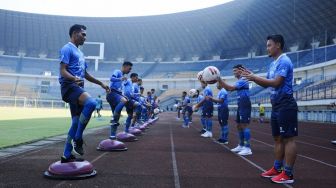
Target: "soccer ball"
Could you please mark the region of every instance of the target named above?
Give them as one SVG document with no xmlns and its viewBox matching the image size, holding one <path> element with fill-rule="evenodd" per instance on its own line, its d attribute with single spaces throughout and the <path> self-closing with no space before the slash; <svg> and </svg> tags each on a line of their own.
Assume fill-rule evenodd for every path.
<svg viewBox="0 0 336 188">
<path fill-rule="evenodd" d="M 191 89 L 188 94 L 189 94 L 190 97 L 195 97 L 197 94 L 197 90 L 195 89 Z"/>
<path fill-rule="evenodd" d="M 212 66 L 210 66 L 206 67 L 203 71 L 202 77 L 203 81 L 204 81 L 209 84 L 213 84 L 217 82 L 217 78 L 220 76 L 220 72 L 216 67 Z"/>
<path fill-rule="evenodd" d="M 154 114 L 159 114 L 160 112 L 161 111 L 157 108 L 154 109 Z"/>
<path fill-rule="evenodd" d="M 197 78 L 199 81 L 202 81 L 202 76 L 203 78 L 202 74 L 203 76 L 203 71 L 200 71 L 199 73 L 198 71 Z"/>
</svg>

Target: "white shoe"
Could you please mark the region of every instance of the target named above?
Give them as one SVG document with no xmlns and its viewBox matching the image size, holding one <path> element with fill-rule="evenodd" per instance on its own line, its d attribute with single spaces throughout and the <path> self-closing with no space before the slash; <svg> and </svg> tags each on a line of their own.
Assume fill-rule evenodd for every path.
<svg viewBox="0 0 336 188">
<path fill-rule="evenodd" d="M 336 140 L 332 140 L 334 141 L 331 141 L 331 143 L 336 145 Z"/>
<path fill-rule="evenodd" d="M 211 138 L 213 137 L 212 132 L 208 132 L 208 137 Z"/>
<path fill-rule="evenodd" d="M 244 148 L 244 146 L 242 146 L 238 145 L 238 146 L 230 150 L 233 152 L 237 153 L 243 150 Z"/>
<path fill-rule="evenodd" d="M 238 154 L 244 156 L 248 155 L 252 155 L 252 153 L 251 148 L 247 147 L 243 147 L 243 151 L 242 149 L 239 153 L 238 151 Z"/>
<path fill-rule="evenodd" d="M 183 123 L 182 128 L 189 128 L 189 125 L 184 125 Z"/>
<path fill-rule="evenodd" d="M 202 137 L 207 138 L 211 138 L 212 137 L 212 133 L 208 131 L 205 132 L 205 133 L 201 135 Z"/>
</svg>

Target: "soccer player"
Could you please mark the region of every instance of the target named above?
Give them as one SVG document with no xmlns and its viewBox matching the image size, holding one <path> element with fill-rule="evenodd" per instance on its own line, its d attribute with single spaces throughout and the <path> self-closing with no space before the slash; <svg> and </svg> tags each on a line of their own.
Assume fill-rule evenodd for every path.
<svg viewBox="0 0 336 188">
<path fill-rule="evenodd" d="M 182 96 L 182 113 L 184 122 L 182 126 L 184 128 L 189 128 L 189 122 L 191 114 L 192 108 L 190 99 L 187 95 L 187 92 L 185 91 L 183 91 Z"/>
<path fill-rule="evenodd" d="M 151 106 L 147 101 L 146 97 L 143 95 L 144 91 L 144 87 L 141 86 L 140 89 L 140 103 L 142 106 L 141 117 L 141 121 L 146 121 L 148 120 L 148 110 L 150 107 Z M 144 122 L 140 122 L 142 123 Z"/>
<path fill-rule="evenodd" d="M 135 100 L 133 83 L 136 83 L 138 80 L 138 75 L 137 73 L 133 73 L 130 75 L 130 79 L 132 80 L 127 80 L 124 85 L 124 94 L 127 98 L 126 110 L 128 115 L 125 126 L 125 132 L 128 133 L 129 131 L 129 127 L 130 127 L 133 116 L 133 110 L 139 106 L 139 103 Z"/>
<path fill-rule="evenodd" d="M 127 81 L 127 77 L 125 75 L 129 73 L 131 70 L 133 65 L 130 61 L 125 61 L 122 65 L 121 70 L 114 70 L 114 71 L 110 79 L 110 88 L 111 92 L 106 96 L 106 98 L 110 105 L 111 109 L 113 113 L 113 118 L 111 121 L 111 128 L 110 139 L 115 140 L 116 138 L 116 132 L 119 125 L 119 121 L 122 109 L 128 101 L 126 97 L 122 94 L 122 85 Z"/>
<path fill-rule="evenodd" d="M 201 115 L 204 113 L 202 111 L 203 105 L 200 105 L 199 107 L 201 116 L 200 121 L 201 119 L 202 131 L 201 129 L 200 133 L 203 134 L 206 132 L 206 126 L 205 117 Z M 201 102 L 204 98 L 203 93 L 200 93 L 199 89 L 198 91 L 197 89 L 197 94 L 196 105 Z"/>
<path fill-rule="evenodd" d="M 103 102 L 100 95 L 99 94 L 97 99 L 96 97 L 96 104 L 97 102 L 96 109 L 97 117 L 101 117 L 100 111 L 103 107 Z M 95 114 L 94 112 L 94 116 L 95 118 Z"/>
<path fill-rule="evenodd" d="M 203 89 L 203 96 L 204 96 L 203 100 L 199 102 L 196 106 L 196 109 L 200 107 L 198 106 L 202 106 L 202 115 L 201 115 L 204 120 L 204 123 L 206 127 L 206 131 L 200 136 L 207 138 L 211 138 L 213 136 L 212 133 L 212 125 L 213 107 L 213 102 L 208 98 L 206 97 L 212 97 L 213 95 L 211 88 L 208 86 L 206 82 L 202 81 L 200 81 Z"/>
<path fill-rule="evenodd" d="M 131 73 L 131 78 L 133 86 L 133 93 L 134 97 L 133 97 L 136 102 L 138 102 L 138 104 L 135 108 L 135 113 L 133 113 L 133 118 L 131 126 L 134 127 L 136 122 L 139 123 L 142 110 L 142 105 L 143 105 L 141 100 L 140 99 L 141 95 L 140 91 L 140 87 L 142 84 L 142 79 L 138 78 L 138 74 L 134 75 L 133 76 L 135 78 L 136 75 L 136 79 L 132 79 L 132 74 Z"/>
<path fill-rule="evenodd" d="M 218 103 L 218 121 L 220 125 L 221 129 L 221 135 L 219 139 L 217 141 L 220 143 L 224 144 L 228 144 L 228 136 L 229 132 L 228 121 L 229 114 L 227 92 L 223 87 L 222 89 L 219 83 L 217 83 L 217 89 L 221 91 L 218 92 L 217 98 L 214 98 L 209 96 L 205 97 L 208 98 L 212 101 L 216 103 Z"/>
<path fill-rule="evenodd" d="M 66 141 L 63 155 L 61 158 L 61 163 L 76 161 L 76 159 L 72 152 L 73 150 L 76 154 L 83 155 L 84 153 L 83 146 L 83 132 L 87 125 L 96 106 L 96 102 L 94 98 L 89 95 L 84 89 L 84 78 L 87 80 L 100 86 L 109 92 L 108 86 L 93 77 L 86 71 L 87 65 L 84 59 L 84 55 L 78 47 L 84 44 L 86 37 L 86 27 L 82 25 L 75 24 L 69 28 L 70 42 L 64 45 L 60 51 L 60 67 L 59 82 L 61 86 L 61 91 L 62 99 L 67 103 L 69 103 L 71 112 L 72 122 Z"/>
<path fill-rule="evenodd" d="M 263 123 L 264 122 L 265 110 L 264 106 L 262 104 L 258 103 L 259 109 L 259 123 Z"/>
<path fill-rule="evenodd" d="M 297 150 L 295 141 L 295 137 L 298 136 L 298 116 L 297 118 L 298 109 L 297 104 L 293 96 L 293 65 L 289 57 L 283 53 L 284 45 L 284 38 L 280 35 L 271 35 L 267 37 L 267 49 L 268 55 L 274 59 L 270 66 L 266 78 L 264 78 L 254 75 L 251 71 L 243 70 L 244 74 L 243 75 L 247 79 L 254 82 L 259 85 L 265 87 L 270 87 L 271 91 L 271 102 L 272 106 L 271 119 L 272 134 L 275 141 L 274 153 L 275 151 L 275 159 L 273 167 L 260 175 L 263 177 L 271 178 L 272 181 L 276 183 L 294 183 L 293 174 L 293 168 L 297 154 Z M 285 164 L 282 163 L 285 159 Z"/>
<path fill-rule="evenodd" d="M 247 80 L 241 76 L 241 70 L 242 70 L 246 69 L 240 64 L 233 66 L 233 72 L 234 76 L 239 80 L 233 85 L 228 84 L 219 77 L 218 81 L 221 87 L 224 88 L 229 91 L 233 91 L 235 90 L 237 91 L 238 99 L 238 106 L 236 118 L 238 134 L 239 136 L 239 142 L 238 146 L 230 150 L 233 152 L 235 152 L 241 155 L 252 155 L 252 151 L 250 147 L 250 130 L 248 127 L 249 122 L 250 124 L 251 110 L 251 104 L 249 94 L 249 84 L 248 80 Z"/>
</svg>

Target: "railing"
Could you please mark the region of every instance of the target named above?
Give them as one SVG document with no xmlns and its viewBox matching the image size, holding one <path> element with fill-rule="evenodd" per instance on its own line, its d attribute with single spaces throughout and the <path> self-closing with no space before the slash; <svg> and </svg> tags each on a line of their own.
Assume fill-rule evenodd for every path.
<svg viewBox="0 0 336 188">
<path fill-rule="evenodd" d="M 61 100 L 48 100 L 36 99 L 32 99 L 24 97 L 3 96 L 0 96 L 0 106 L 5 107 L 25 107 L 44 108 L 67 108 L 68 106 L 68 104 Z"/>
</svg>

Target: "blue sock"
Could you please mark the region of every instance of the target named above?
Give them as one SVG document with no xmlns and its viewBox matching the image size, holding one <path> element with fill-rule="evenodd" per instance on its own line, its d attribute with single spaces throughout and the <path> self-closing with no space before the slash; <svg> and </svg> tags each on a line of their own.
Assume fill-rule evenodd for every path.
<svg viewBox="0 0 336 188">
<path fill-rule="evenodd" d="M 130 123 L 131 125 L 132 116 L 128 116 L 126 120 L 125 128 L 125 132 L 128 133 L 129 131 Z"/>
<path fill-rule="evenodd" d="M 114 111 L 113 114 L 113 121 L 114 123 L 118 123 L 120 118 L 121 112 L 125 104 L 123 102 L 119 102 L 117 106 L 116 106 Z"/>
<path fill-rule="evenodd" d="M 72 140 L 75 136 L 77 130 L 79 117 L 77 116 L 76 116 L 72 118 L 72 124 L 69 130 L 67 138 L 65 144 L 64 151 L 63 155 L 67 158 L 69 158 L 73 149 L 73 147 L 71 143 Z"/>
<path fill-rule="evenodd" d="M 212 132 L 212 119 L 207 119 L 206 122 L 207 128 L 206 129 L 207 131 Z"/>
<path fill-rule="evenodd" d="M 95 109 L 96 105 L 97 105 L 96 100 L 90 97 L 90 98 L 87 99 L 84 104 L 84 107 L 79 117 L 78 126 L 75 137 L 76 140 L 81 139 L 82 139 L 83 132 L 91 117 L 91 115 Z"/>
<path fill-rule="evenodd" d="M 293 167 L 286 165 L 284 166 L 284 170 L 286 174 L 286 175 L 291 176 L 293 176 Z"/>
<path fill-rule="evenodd" d="M 118 124 L 111 124 L 110 127 L 111 125 L 111 129 L 110 136 L 114 136 L 115 138 L 118 126 Z"/>
<path fill-rule="evenodd" d="M 188 126 L 189 122 L 189 117 L 186 115 L 185 114 L 184 121 L 185 126 Z"/>
<path fill-rule="evenodd" d="M 243 132 L 244 136 L 244 143 L 245 147 L 250 147 L 250 129 L 249 128 L 245 128 Z"/>
<path fill-rule="evenodd" d="M 227 141 L 228 140 L 228 136 L 229 130 L 228 125 L 223 125 L 225 126 L 221 126 L 221 138 Z"/>
<path fill-rule="evenodd" d="M 280 171 L 283 165 L 283 161 L 275 160 L 274 163 L 274 168 L 278 171 Z"/>
<path fill-rule="evenodd" d="M 206 129 L 206 122 L 205 118 L 201 117 L 201 123 L 204 130 Z"/>
<path fill-rule="evenodd" d="M 239 136 L 239 142 L 240 140 L 239 144 L 240 146 L 244 146 L 244 132 L 242 131 L 237 132 L 240 134 L 238 134 Z"/>
</svg>

